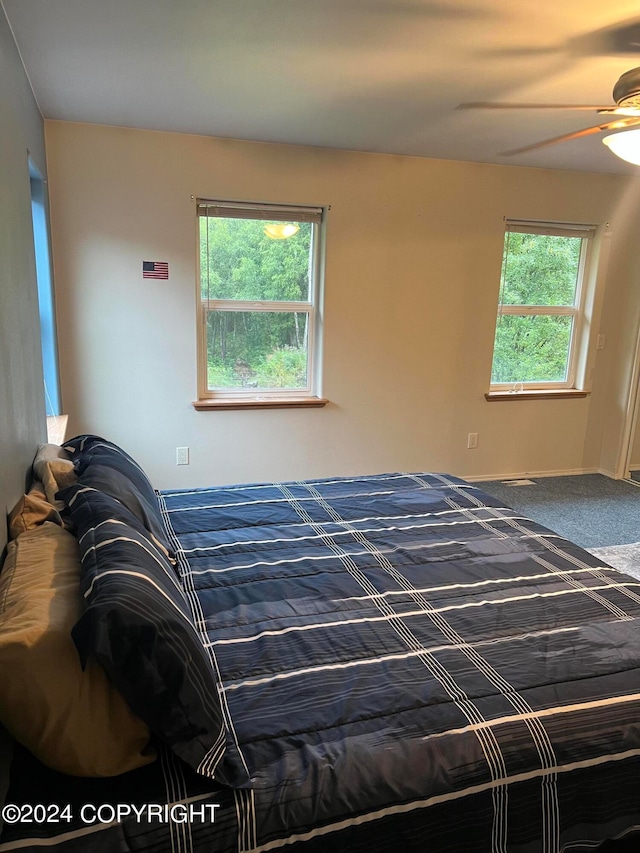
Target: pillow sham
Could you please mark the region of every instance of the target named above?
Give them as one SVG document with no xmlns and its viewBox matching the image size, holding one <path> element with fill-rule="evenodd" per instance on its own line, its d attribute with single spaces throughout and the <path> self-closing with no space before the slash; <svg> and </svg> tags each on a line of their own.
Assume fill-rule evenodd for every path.
<svg viewBox="0 0 640 853">
<path fill-rule="evenodd" d="M 140 521 L 122 504 L 107 494 L 76 483 L 60 493 L 73 518 L 77 531 L 83 568 L 81 591 L 86 601 L 86 610 L 72 632 L 82 660 L 93 654 L 134 710 L 173 751 L 201 774 L 212 777 L 224 753 L 226 736 L 212 662 L 199 637 L 190 615 L 188 603 L 173 569 L 164 555 L 152 542 Z"/>
<path fill-rule="evenodd" d="M 56 495 L 59 490 L 73 483 L 76 478 L 73 461 L 68 452 L 58 445 L 52 444 L 40 444 L 32 465 L 34 478 L 43 483 L 47 499 L 52 505 L 56 506 Z"/>
<path fill-rule="evenodd" d="M 92 488 L 120 501 L 141 523 L 158 548 L 173 562 L 173 557 L 168 547 L 169 543 L 163 527 L 158 504 L 156 494 L 145 489 L 141 490 L 130 478 L 115 467 L 92 460 L 85 468 L 77 480 L 78 485 Z"/>
<path fill-rule="evenodd" d="M 45 522 L 54 522 L 62 527 L 62 519 L 57 509 L 47 499 L 43 485 L 35 482 L 29 492 L 20 498 L 9 514 L 9 538 L 14 539 L 22 533 L 29 531 L 41 525 Z"/>
<path fill-rule="evenodd" d="M 173 551 L 165 529 L 156 494 L 144 471 L 133 458 L 118 446 L 96 435 L 81 435 L 65 443 L 64 448 L 70 455 L 73 460 L 79 482 L 97 489 L 118 500 L 138 519 L 170 558 L 173 558 Z"/>
<path fill-rule="evenodd" d="M 83 671 L 70 631 L 83 611 L 79 583 L 81 569 L 76 538 L 54 522 L 44 522 L 10 542 L 0 581 L 0 719 L 10 733 L 46 765 L 60 772 L 80 776 L 113 776 L 147 764 L 156 756 L 148 747 L 150 730 L 132 711 L 95 660 L 89 658 Z"/>
</svg>

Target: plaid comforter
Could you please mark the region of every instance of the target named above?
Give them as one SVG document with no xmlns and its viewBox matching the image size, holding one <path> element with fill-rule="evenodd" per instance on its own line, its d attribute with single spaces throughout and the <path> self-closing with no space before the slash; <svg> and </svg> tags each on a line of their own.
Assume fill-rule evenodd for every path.
<svg viewBox="0 0 640 853">
<path fill-rule="evenodd" d="M 147 801 L 152 794 L 170 802 L 219 803 L 214 822 L 142 823 L 129 819 L 111 825 L 51 827 L 59 850 L 288 851 L 428 850 L 440 853 L 546 853 L 582 849 L 640 825 L 640 584 L 459 479 L 437 474 L 389 474 L 379 476 L 164 492 L 159 499 L 193 617 L 216 672 L 229 740 L 235 745 L 221 771 L 230 779 L 250 779 L 241 787 L 220 786 L 195 776 L 170 755 L 139 772 L 94 793 L 86 780 L 73 803 L 99 796 Z M 33 796 L 34 764 L 26 755 L 14 774 L 11 803 Z M 44 828 L 5 826 L 0 851 L 14 850 L 19 840 L 46 834 Z M 46 770 L 43 777 L 63 797 L 59 775 Z"/>
</svg>

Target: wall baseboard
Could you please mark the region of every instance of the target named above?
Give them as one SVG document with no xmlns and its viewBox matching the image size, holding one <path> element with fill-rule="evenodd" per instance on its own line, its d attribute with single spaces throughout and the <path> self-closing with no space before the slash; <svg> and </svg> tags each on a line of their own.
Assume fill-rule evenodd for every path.
<svg viewBox="0 0 640 853">
<path fill-rule="evenodd" d="M 614 480 L 619 479 L 621 479 L 616 476 L 616 472 L 603 469 L 599 469 L 596 473 L 598 473 L 602 474 L 602 475 Z"/>
<path fill-rule="evenodd" d="M 587 474 L 600 474 L 615 479 L 614 474 L 599 468 L 583 468 L 579 469 L 571 469 L 517 472 L 513 473 L 480 475 L 460 476 L 469 482 L 482 481 L 501 481 L 522 479 L 580 475 Z"/>
</svg>

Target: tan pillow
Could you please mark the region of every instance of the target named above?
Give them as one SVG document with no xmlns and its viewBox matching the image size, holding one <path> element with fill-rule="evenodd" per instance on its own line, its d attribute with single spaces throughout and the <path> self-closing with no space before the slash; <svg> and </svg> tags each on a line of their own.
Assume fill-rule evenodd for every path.
<svg viewBox="0 0 640 853">
<path fill-rule="evenodd" d="M 81 776 L 109 776 L 122 773 L 149 763 L 156 755 L 148 750 L 149 732 L 145 724 L 133 714 L 123 698 L 110 683 L 101 667 L 91 658 L 83 672 L 70 632 L 82 611 L 79 583 L 80 566 L 77 541 L 70 533 L 54 523 L 45 522 L 9 543 L 7 556 L 0 578 L 0 719 L 10 733 L 45 764 L 64 773 Z"/>
<path fill-rule="evenodd" d="M 77 479 L 74 469 L 74 465 L 69 453 L 58 445 L 50 444 L 40 444 L 33 463 L 33 470 L 34 478 L 43 483 L 48 501 L 59 509 L 62 505 L 58 506 L 55 496 L 58 491 L 73 483 Z"/>
<path fill-rule="evenodd" d="M 48 501 L 42 484 L 35 483 L 28 494 L 22 496 L 12 510 L 9 516 L 9 538 L 14 539 L 20 534 L 30 530 L 42 524 L 46 521 L 50 521 L 62 526 L 62 519 L 56 508 Z"/>
</svg>

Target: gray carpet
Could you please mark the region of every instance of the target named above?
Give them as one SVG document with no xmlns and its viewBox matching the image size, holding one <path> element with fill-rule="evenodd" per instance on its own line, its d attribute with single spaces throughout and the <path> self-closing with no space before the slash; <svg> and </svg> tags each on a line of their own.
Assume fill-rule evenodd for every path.
<svg viewBox="0 0 640 853">
<path fill-rule="evenodd" d="M 531 478 L 533 485 L 510 486 L 501 481 L 482 481 L 473 484 L 499 499 L 502 503 L 535 520 L 557 533 L 588 549 L 614 545 L 632 544 L 640 542 L 640 486 L 628 481 L 614 480 L 599 474 L 589 474 L 576 476 Z"/>
</svg>

